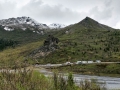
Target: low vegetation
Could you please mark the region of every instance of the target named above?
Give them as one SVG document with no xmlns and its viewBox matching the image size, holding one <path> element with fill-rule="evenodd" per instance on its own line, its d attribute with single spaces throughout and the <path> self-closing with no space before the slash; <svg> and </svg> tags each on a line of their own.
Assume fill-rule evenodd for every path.
<svg viewBox="0 0 120 90">
<path fill-rule="evenodd" d="M 19 42 L 11 40 L 5 39 L 0 39 L 0 51 L 1 51 L 9 47 L 13 47 L 14 48 L 18 43 Z"/>
<path fill-rule="evenodd" d="M 25 69 L 18 69 L 20 70 L 16 69 L 18 70 L 15 69 L 14 71 L 6 70 L 0 72 L 0 89 L 3 90 L 9 90 L 7 89 L 12 90 L 103 90 L 103 86 L 101 89 L 100 87 L 95 80 L 87 81 L 89 80 L 82 81 L 80 82 L 80 86 L 76 86 L 73 80 L 73 78 L 72 74 L 69 74 L 67 79 L 66 80 L 63 76 L 57 75 L 59 74 L 54 73 L 53 77 L 46 77 L 38 72 L 37 71 L 29 70 L 28 70 L 24 68 Z"/>
<path fill-rule="evenodd" d="M 83 64 L 75 65 L 62 67 L 56 68 L 53 69 L 57 69 L 59 71 L 66 72 L 70 72 L 70 71 L 74 73 L 85 74 L 103 76 L 115 76 L 113 77 L 117 76 L 115 77 L 120 77 L 119 75 L 120 73 L 120 64 L 103 64 L 97 63 L 99 64 Z"/>
<path fill-rule="evenodd" d="M 42 42 L 38 41 L 39 42 L 34 42 L 22 45 L 20 45 L 14 48 L 9 48 L 4 50 L 0 52 L 0 66 L 1 70 L 3 68 L 9 68 L 7 67 L 11 68 L 14 68 L 17 63 L 17 66 L 22 66 L 23 64 L 23 68 L 25 63 L 25 62 L 28 56 L 32 51 L 41 46 Z M 31 64 L 35 63 L 35 61 L 30 59 L 29 58 L 29 62 L 27 62 L 28 65 Z"/>
<path fill-rule="evenodd" d="M 104 62 L 119 62 L 120 60 L 120 46 L 119 48 L 120 40 L 120 31 L 101 31 L 95 31 L 89 32 L 88 30 L 84 31 L 83 29 L 83 31 L 87 33 L 79 32 L 82 31 L 78 29 L 79 33 L 78 35 L 78 32 L 75 32 L 70 34 L 64 35 L 59 38 L 60 39 L 59 48 L 57 51 L 50 54 L 46 57 L 45 58 L 41 58 L 40 57 L 39 62 L 43 63 L 44 60 L 44 63 L 58 63 L 62 62 L 63 63 L 67 61 L 71 61 L 72 62 L 85 60 L 87 61 L 91 60 L 95 61 L 96 60 L 100 60 Z"/>
</svg>

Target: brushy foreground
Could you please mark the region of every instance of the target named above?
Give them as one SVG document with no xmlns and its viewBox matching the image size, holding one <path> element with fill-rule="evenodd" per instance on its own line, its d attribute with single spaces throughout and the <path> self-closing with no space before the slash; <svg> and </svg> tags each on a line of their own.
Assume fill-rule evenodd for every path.
<svg viewBox="0 0 120 90">
<path fill-rule="evenodd" d="M 65 77 L 61 75 L 59 75 L 55 73 L 54 74 L 52 77 L 46 77 L 42 74 L 39 73 L 39 72 L 31 70 L 21 69 L 23 70 L 19 69 L 21 70 L 14 70 L 12 71 L 8 70 L 4 70 L 0 72 L 0 90 L 103 90 L 103 88 L 101 89 L 99 85 L 93 80 L 89 81 L 88 80 L 82 81 L 80 82 L 80 86 L 76 86 L 73 80 L 73 78 L 72 74 L 69 74 L 66 80 Z"/>
</svg>

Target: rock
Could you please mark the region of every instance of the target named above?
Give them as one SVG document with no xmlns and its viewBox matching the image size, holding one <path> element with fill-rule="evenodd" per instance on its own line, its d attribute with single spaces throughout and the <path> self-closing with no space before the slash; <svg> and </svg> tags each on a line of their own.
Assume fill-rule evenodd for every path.
<svg viewBox="0 0 120 90">
<path fill-rule="evenodd" d="M 54 37 L 55 36 L 49 35 L 48 34 L 48 38 L 44 41 L 43 46 L 42 46 L 39 48 L 33 51 L 30 55 L 30 57 L 34 58 L 34 59 L 46 56 L 51 53 L 57 49 L 58 49 L 58 47 L 59 39 Z"/>
</svg>

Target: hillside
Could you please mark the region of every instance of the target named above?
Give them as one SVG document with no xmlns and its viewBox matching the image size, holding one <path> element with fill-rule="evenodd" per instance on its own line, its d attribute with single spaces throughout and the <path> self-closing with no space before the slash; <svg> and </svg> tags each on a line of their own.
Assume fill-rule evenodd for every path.
<svg viewBox="0 0 120 90">
<path fill-rule="evenodd" d="M 60 30 L 54 31 L 50 31 L 47 33 L 43 35 L 38 34 L 33 32 L 29 30 L 23 31 L 19 30 L 8 32 L 10 31 L 6 31 L 1 28 L 0 33 L 0 37 L 9 38 L 14 40 L 23 42 L 23 44 L 14 48 L 7 49 L 1 52 L 0 53 L 1 59 L 2 57 L 1 62 L 5 62 L 0 65 L 2 65 L 6 63 L 11 63 L 11 65 L 15 63 L 16 61 L 20 63 L 21 62 L 27 61 L 29 63 L 36 63 L 36 59 L 39 63 L 43 64 L 44 63 L 63 63 L 67 61 L 76 62 L 74 61 L 83 60 L 92 60 L 111 61 L 119 61 L 120 59 L 120 46 L 119 48 L 120 40 L 120 31 L 112 28 L 108 26 L 101 24 L 98 22 L 88 17 L 86 17 L 86 18 L 79 22 L 73 25 L 68 26 Z M 59 39 L 58 47 L 55 51 L 50 53 L 46 56 L 41 57 L 41 56 L 34 59 L 28 56 L 37 49 L 44 45 L 44 41 L 47 39 L 48 35 L 52 35 L 57 38 Z M 34 53 L 37 55 L 40 53 Z M 12 63 L 11 61 L 12 59 Z"/>
<path fill-rule="evenodd" d="M 46 57 L 41 58 L 41 57 L 37 60 L 41 63 L 59 63 L 69 61 L 74 62 L 80 60 L 93 60 L 110 61 L 119 61 L 120 59 L 120 46 L 119 48 L 120 40 L 120 31 L 112 28 L 108 26 L 101 24 L 98 22 L 88 17 L 87 17 L 80 22 L 73 25 L 67 26 L 69 27 L 64 28 L 54 35 L 60 39 L 59 48 L 59 49 L 54 52 L 50 54 Z"/>
<path fill-rule="evenodd" d="M 24 16 L 24 17 L 11 18 L 5 19 L 0 20 L 0 39 L 9 39 L 17 41 L 21 43 L 26 43 L 35 41 L 42 40 L 42 37 L 44 40 L 44 36 L 45 37 L 52 33 L 52 34 L 55 32 L 52 32 L 58 30 L 56 29 L 61 30 L 59 29 L 65 27 L 64 25 L 60 24 L 50 24 L 50 26 L 48 26 L 45 24 L 39 23 L 35 20 L 30 17 L 28 17 Z"/>
</svg>

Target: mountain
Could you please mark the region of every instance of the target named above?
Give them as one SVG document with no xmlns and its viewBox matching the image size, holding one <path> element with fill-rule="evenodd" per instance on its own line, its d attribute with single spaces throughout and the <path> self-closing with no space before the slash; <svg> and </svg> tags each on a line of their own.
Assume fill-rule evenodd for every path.
<svg viewBox="0 0 120 90">
<path fill-rule="evenodd" d="M 23 43 L 32 42 L 30 41 L 35 41 L 43 37 L 44 37 L 49 34 L 54 33 L 53 30 L 49 30 L 52 29 L 53 29 L 53 27 L 51 28 L 45 24 L 39 23 L 33 19 L 29 17 L 27 17 L 23 16 L 25 17 L 20 17 L 14 18 L 4 19 L 0 20 L 0 38 L 13 39 L 11 40 L 19 41 Z M 54 25 L 55 30 L 56 28 L 60 28 L 59 29 L 63 27 L 65 25 L 55 24 Z"/>
<path fill-rule="evenodd" d="M 13 61 L 17 61 L 21 62 L 25 60 L 29 63 L 36 63 L 36 61 L 42 64 L 51 63 L 64 63 L 68 61 L 72 62 L 81 61 L 94 61 L 98 60 L 111 62 L 116 61 L 120 62 L 120 30 L 118 30 L 100 23 L 93 19 L 89 17 L 86 17 L 86 18 L 79 22 L 75 24 L 71 25 L 68 26 L 59 30 L 48 30 L 49 32 L 45 34 L 42 35 L 35 33 L 32 31 L 28 29 L 24 31 L 22 30 L 14 30 L 10 32 L 4 30 L 3 26 L 0 26 L 0 37 L 14 40 L 15 41 L 19 41 L 24 42 L 24 43 L 17 47 L 13 49 L 7 49 L 0 53 L 0 57 L 2 61 L 4 61 L 5 62 L 1 64 L 12 62 L 12 63 L 10 64 L 14 64 Z M 49 34 L 50 35 L 54 36 L 54 38 L 48 38 Z M 58 38 L 59 42 L 56 44 L 54 44 Z M 30 57 L 33 56 L 33 58 Z M 57 44 L 57 49 L 56 47 Z"/>
<path fill-rule="evenodd" d="M 26 30 L 27 28 L 31 28 L 35 27 L 33 28 L 44 29 L 48 29 L 49 27 L 45 24 L 39 23 L 33 19 L 29 17 L 27 17 L 23 16 L 25 17 L 20 17 L 14 18 L 4 19 L 0 20 L 0 25 L 4 26 L 4 29 L 8 31 L 12 31 L 17 28 L 21 28 L 22 30 Z"/>
<path fill-rule="evenodd" d="M 91 60 L 93 61 L 97 60 L 106 61 L 120 61 L 120 46 L 119 48 L 120 42 L 120 30 L 118 30 L 100 23 L 93 19 L 89 17 L 87 17 L 81 21 L 77 23 L 66 27 L 56 32 L 55 37 L 57 37 L 60 41 L 58 45 L 59 49 L 46 56 L 42 58 L 38 58 L 38 61 L 41 63 L 63 63 L 68 61 L 73 62 L 80 60 L 81 61 L 83 60 L 87 61 Z"/>
<path fill-rule="evenodd" d="M 54 23 L 49 25 L 45 24 L 39 23 L 33 19 L 29 17 L 23 16 L 24 17 L 20 17 L 14 18 L 4 19 L 0 20 L 0 25 L 4 26 L 4 30 L 8 31 L 12 31 L 16 29 L 17 28 L 21 28 L 19 29 L 26 30 L 28 28 L 32 30 L 35 28 L 36 28 L 40 30 L 45 29 L 58 29 L 66 27 L 64 24 L 60 24 Z"/>
<path fill-rule="evenodd" d="M 97 29 L 110 30 L 114 29 L 105 25 L 101 24 L 93 19 L 89 17 L 87 17 L 78 23 L 77 24 L 77 25 L 81 25 L 87 28 Z"/>
<path fill-rule="evenodd" d="M 54 23 L 49 25 L 48 25 L 50 29 L 57 29 L 63 28 L 67 27 L 63 24 Z"/>
<path fill-rule="evenodd" d="M 59 32 L 60 35 L 64 34 L 62 33 L 69 34 L 67 33 L 72 34 L 76 34 L 76 38 L 78 35 L 78 33 L 84 32 L 85 33 L 86 31 L 86 34 L 92 32 L 90 31 L 95 31 L 92 33 L 102 31 L 109 31 L 113 30 L 111 31 L 115 30 L 117 30 L 113 28 L 106 25 L 100 23 L 93 19 L 89 17 L 87 17 L 85 18 L 79 22 L 68 26 L 64 28 L 63 29 L 63 30 Z"/>
</svg>

